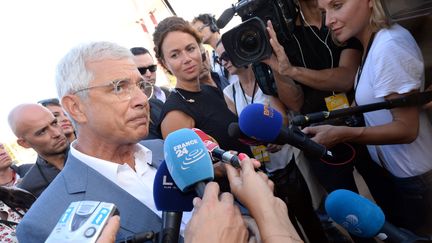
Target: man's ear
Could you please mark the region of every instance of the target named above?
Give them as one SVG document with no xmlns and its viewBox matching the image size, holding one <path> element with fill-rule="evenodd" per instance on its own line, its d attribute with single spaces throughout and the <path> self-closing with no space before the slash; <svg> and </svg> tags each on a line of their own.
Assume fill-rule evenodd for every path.
<svg viewBox="0 0 432 243">
<path fill-rule="evenodd" d="M 86 114 L 84 112 L 84 107 L 81 102 L 80 98 L 75 95 L 67 95 L 63 97 L 61 102 L 64 109 L 69 115 L 69 116 L 79 124 L 81 123 L 85 123 L 87 120 Z"/>
<path fill-rule="evenodd" d="M 24 138 L 18 138 L 17 140 L 17 144 L 18 144 L 22 147 L 27 148 L 31 148 L 31 147 Z"/>
</svg>

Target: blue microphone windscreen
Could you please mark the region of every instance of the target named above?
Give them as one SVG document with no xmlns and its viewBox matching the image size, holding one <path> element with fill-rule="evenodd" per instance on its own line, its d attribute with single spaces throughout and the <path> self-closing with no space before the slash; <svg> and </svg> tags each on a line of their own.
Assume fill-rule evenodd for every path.
<svg viewBox="0 0 432 243">
<path fill-rule="evenodd" d="M 164 161 L 159 167 L 156 174 L 153 186 L 153 195 L 155 203 L 157 210 L 162 211 L 174 212 L 189 211 L 193 210 L 193 198 L 196 197 L 195 191 L 183 192 L 177 187 L 168 170 L 167 166 Z"/>
<path fill-rule="evenodd" d="M 164 156 L 169 171 L 176 184 L 182 192 L 192 189 L 195 184 L 202 181 L 208 181 L 213 180 L 214 176 L 213 167 L 211 159 L 207 149 L 197 134 L 192 130 L 187 128 L 183 128 L 170 133 L 166 138 L 164 144 Z"/>
<path fill-rule="evenodd" d="M 364 197 L 348 190 L 340 189 L 330 193 L 326 199 L 325 204 L 325 208 L 329 216 L 337 223 L 346 229 L 346 230 L 354 235 L 365 238 L 370 238 L 376 236 L 382 228 L 385 222 L 385 216 L 381 209 L 376 205 Z"/>
<path fill-rule="evenodd" d="M 279 134 L 283 124 L 283 119 L 282 115 L 278 111 L 271 107 L 267 105 L 259 104 L 255 103 L 249 105 L 244 108 L 239 117 L 239 126 L 241 131 L 248 136 L 260 141 L 267 142 L 271 142 L 275 140 Z"/>
</svg>

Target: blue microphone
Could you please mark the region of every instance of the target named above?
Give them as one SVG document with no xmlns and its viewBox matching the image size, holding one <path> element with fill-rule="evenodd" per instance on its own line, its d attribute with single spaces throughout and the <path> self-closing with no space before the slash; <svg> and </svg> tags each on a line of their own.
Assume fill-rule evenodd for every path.
<svg viewBox="0 0 432 243">
<path fill-rule="evenodd" d="M 205 146 L 198 135 L 193 130 L 186 128 L 182 128 L 171 133 L 166 137 L 164 145 L 164 156 L 169 171 L 173 179 L 180 190 L 184 192 L 194 189 L 199 197 L 203 196 L 205 186 L 205 182 L 212 181 L 214 178 L 214 174 L 212 161 L 206 147 Z"/>
<path fill-rule="evenodd" d="M 375 204 L 359 194 L 343 189 L 339 189 L 330 193 L 326 199 L 325 204 L 326 213 L 337 223 L 346 229 L 350 233 L 359 237 L 370 238 L 377 236 L 378 238 L 387 242 L 398 242 L 409 243 L 424 240 L 431 240 L 420 237 L 405 229 L 397 227 L 385 221 L 385 216 L 382 210 Z"/>
<path fill-rule="evenodd" d="M 326 149 L 323 145 L 317 143 L 312 140 L 297 127 L 293 126 L 287 127 L 283 127 L 283 117 L 277 110 L 267 105 L 254 103 L 249 105 L 244 108 L 239 117 L 239 127 L 242 133 L 256 140 L 264 142 L 278 144 L 280 145 L 289 144 L 311 155 L 320 157 L 321 158 L 332 159 L 333 157 L 332 153 Z"/>
<path fill-rule="evenodd" d="M 164 161 L 159 167 L 156 173 L 153 188 L 153 196 L 157 210 L 162 211 L 162 229 L 159 236 L 159 242 L 163 243 L 178 242 L 182 216 L 183 216 L 183 211 L 191 211 L 193 208 L 193 199 L 196 195 L 192 192 L 183 193 L 178 188 L 169 173 L 166 163 Z"/>
</svg>

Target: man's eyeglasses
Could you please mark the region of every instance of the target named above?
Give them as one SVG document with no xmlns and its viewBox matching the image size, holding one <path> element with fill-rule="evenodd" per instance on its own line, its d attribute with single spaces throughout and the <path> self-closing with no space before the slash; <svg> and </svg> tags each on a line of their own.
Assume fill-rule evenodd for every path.
<svg viewBox="0 0 432 243">
<path fill-rule="evenodd" d="M 134 83 L 130 80 L 121 80 L 117 81 L 113 81 L 107 84 L 103 85 L 93 86 L 81 89 L 78 90 L 73 93 L 74 95 L 80 92 L 96 88 L 109 87 L 111 86 L 112 90 L 113 93 L 118 97 L 120 101 L 129 100 L 132 96 L 132 92 L 135 86 L 139 88 L 148 98 L 149 99 L 152 97 L 154 88 L 152 83 L 142 80 L 135 83 Z"/>
<path fill-rule="evenodd" d="M 147 71 L 148 69 L 151 72 L 156 72 L 157 68 L 157 65 L 153 64 L 155 65 L 151 65 L 146 67 L 138 67 L 138 69 L 141 75 L 144 75 Z"/>
<path fill-rule="evenodd" d="M 49 105 L 60 106 L 60 104 L 59 99 L 55 98 L 52 98 L 48 99 L 44 99 L 37 102 L 39 104 L 45 107 Z"/>
<path fill-rule="evenodd" d="M 230 62 L 230 59 L 227 53 L 228 52 L 223 52 L 220 57 L 217 58 L 218 63 L 221 65 L 222 65 L 222 61 L 228 62 L 229 60 Z"/>
</svg>

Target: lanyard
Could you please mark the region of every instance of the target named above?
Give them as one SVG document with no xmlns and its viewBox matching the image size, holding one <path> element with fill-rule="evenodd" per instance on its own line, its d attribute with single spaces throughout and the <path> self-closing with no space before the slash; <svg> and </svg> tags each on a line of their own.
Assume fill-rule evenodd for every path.
<svg viewBox="0 0 432 243">
<path fill-rule="evenodd" d="M 365 54 L 359 67 L 357 75 L 357 80 L 356 84 L 354 88 L 354 94 L 355 94 L 357 87 L 359 83 L 363 68 L 368 55 L 370 49 L 373 42 L 375 36 L 375 32 L 373 33 L 372 33 L 370 38 L 369 41 Z"/>
<path fill-rule="evenodd" d="M 255 81 L 254 86 L 253 93 L 251 97 L 251 104 L 255 103 L 254 102 L 255 93 L 257 88 L 257 81 Z M 239 82 L 242 92 L 242 93 L 247 105 L 248 105 L 248 102 L 246 97 L 245 92 L 242 86 L 241 82 Z"/>
</svg>

